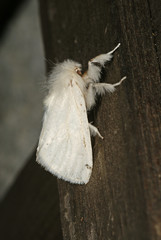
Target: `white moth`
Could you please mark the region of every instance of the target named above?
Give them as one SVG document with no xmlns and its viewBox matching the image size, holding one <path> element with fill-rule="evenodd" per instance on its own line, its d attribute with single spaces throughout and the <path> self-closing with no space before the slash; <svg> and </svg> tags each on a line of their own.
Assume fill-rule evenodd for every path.
<svg viewBox="0 0 161 240">
<path fill-rule="evenodd" d="M 99 55 L 88 62 L 88 69 L 82 76 L 81 71 L 81 64 L 71 60 L 67 60 L 55 66 L 49 78 L 48 85 L 48 94 L 46 97 L 44 102 L 45 110 L 42 129 L 37 150 L 37 157 L 36 161 L 42 165 L 45 169 L 60 178 L 75 184 L 84 184 L 88 183 L 92 170 L 93 165 L 91 141 L 90 135 L 102 137 L 97 128 L 92 125 L 88 122 L 87 113 L 95 104 L 96 95 L 102 95 L 106 92 L 114 92 L 116 86 L 120 85 L 126 77 L 124 77 L 118 82 L 114 84 L 99 83 L 102 68 L 106 62 L 112 59 L 114 51 L 120 46 L 120 42 L 113 50 L 108 53 Z"/>
</svg>

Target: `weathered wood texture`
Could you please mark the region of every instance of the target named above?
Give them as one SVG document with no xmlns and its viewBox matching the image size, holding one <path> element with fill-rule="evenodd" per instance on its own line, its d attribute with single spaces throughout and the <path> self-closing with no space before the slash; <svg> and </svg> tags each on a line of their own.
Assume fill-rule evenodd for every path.
<svg viewBox="0 0 161 240">
<path fill-rule="evenodd" d="M 161 39 L 160 16 L 161 9 L 159 0 L 138 0 L 134 1 L 122 0 L 102 0 L 98 1 L 86 0 L 40 0 L 40 6 L 44 41 L 49 71 L 51 67 L 50 60 L 55 62 L 69 58 L 79 61 L 86 67 L 89 59 L 101 53 L 111 50 L 119 41 L 123 44 L 115 54 L 113 62 L 106 67 L 105 81 L 114 83 L 119 80 L 122 76 L 127 75 L 127 80 L 117 90 L 114 94 L 104 96 L 99 103 L 99 107 L 93 111 L 94 123 L 99 129 L 105 139 L 96 138 L 93 143 L 94 167 L 90 182 L 85 186 L 73 185 L 60 180 L 58 182 L 60 199 L 61 219 L 64 240 L 157 240 L 161 239 L 161 139 L 161 97 L 160 70 L 161 48 L 159 44 Z M 61 239 L 61 234 L 59 221 L 57 189 L 55 183 L 55 178 L 38 166 L 33 158 L 21 174 L 0 208 L 0 225 L 1 229 L 0 239 L 46 239 Z"/>
<path fill-rule="evenodd" d="M 105 137 L 104 141 L 96 138 L 93 145 L 94 167 L 90 182 L 85 186 L 74 185 L 58 180 L 60 200 L 62 228 L 65 240 L 97 239 L 104 240 L 136 240 L 161 239 L 161 159 L 161 96 L 160 73 L 160 28 L 160 10 L 159 1 L 135 0 L 137 1 L 119 0 L 110 1 L 106 0 L 97 1 L 67 0 L 49 0 L 40 1 L 44 34 L 44 40 L 47 59 L 60 61 L 69 58 L 79 61 L 85 66 L 88 60 L 98 54 L 111 50 L 119 41 L 123 44 L 117 52 L 113 61 L 109 66 L 105 81 L 110 82 L 117 82 L 122 76 L 127 75 L 127 79 L 114 94 L 103 98 L 94 114 L 94 124 L 99 127 L 101 134 Z"/>
</svg>

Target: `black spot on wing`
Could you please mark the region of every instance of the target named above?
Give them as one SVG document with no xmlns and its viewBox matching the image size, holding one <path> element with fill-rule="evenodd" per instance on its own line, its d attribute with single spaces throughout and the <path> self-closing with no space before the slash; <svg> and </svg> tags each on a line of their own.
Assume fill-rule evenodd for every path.
<svg viewBox="0 0 161 240">
<path fill-rule="evenodd" d="M 85 164 L 85 167 L 88 169 L 92 169 L 92 167 L 91 167 L 87 164 Z"/>
</svg>

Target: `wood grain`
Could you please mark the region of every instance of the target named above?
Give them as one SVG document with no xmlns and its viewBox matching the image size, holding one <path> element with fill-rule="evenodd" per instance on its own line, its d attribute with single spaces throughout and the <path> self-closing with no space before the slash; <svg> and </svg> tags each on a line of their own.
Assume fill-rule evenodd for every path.
<svg viewBox="0 0 161 240">
<path fill-rule="evenodd" d="M 49 193 L 56 187 L 52 176 L 33 164 L 24 169 L 25 177 L 21 175 L 4 204 L 3 217 L 6 221 L 7 216 L 14 216 L 13 221 L 5 222 L 8 228 L 13 231 L 24 233 L 27 227 L 28 238 L 14 238 L 18 239 L 59 239 L 54 236 L 56 229 L 52 227 L 59 214 L 54 212 L 57 208 L 58 201 L 60 201 L 61 221 L 64 240 L 157 240 L 161 240 L 161 104 L 160 65 L 161 53 L 160 42 L 161 38 L 160 21 L 160 15 L 161 9 L 159 0 L 152 1 L 104 0 L 96 1 L 90 0 L 84 1 L 64 0 L 40 0 L 40 8 L 43 34 L 47 63 L 47 71 L 51 71 L 52 62 L 62 61 L 68 58 L 81 62 L 85 70 L 88 60 L 97 55 L 111 50 L 121 41 L 121 47 L 115 54 L 112 63 L 108 64 L 103 74 L 104 81 L 113 83 L 118 81 L 122 76 L 127 75 L 127 79 L 117 90 L 114 94 L 105 96 L 98 100 L 98 104 L 90 116 L 104 137 L 104 141 L 98 138 L 93 139 L 94 169 L 89 183 L 83 186 L 73 185 L 58 179 L 59 196 Z M 23 227 L 25 222 L 19 216 L 21 210 L 23 218 L 30 211 L 30 219 L 34 219 L 35 225 Z M 23 199 L 23 204 L 17 200 L 17 211 L 15 211 L 14 206 L 11 202 L 15 199 Z M 42 199 L 47 194 L 42 213 L 37 214 L 38 208 L 41 212 Z M 29 184 L 35 184 L 26 194 L 24 188 L 28 189 Z M 61 237 L 60 224 L 58 228 L 57 236 Z M 21 231 L 16 229 L 19 223 Z M 34 170 L 34 174 L 30 175 L 30 171 Z M 37 202 L 35 194 L 37 187 Z M 30 196 L 28 202 L 25 196 Z M 35 208 L 31 207 L 33 200 Z M 8 212 L 6 206 L 10 206 Z M 44 225 L 39 223 L 45 223 L 49 226 Z M 39 237 L 39 226 L 41 238 Z"/>
<path fill-rule="evenodd" d="M 154 28 L 157 24 L 157 16 L 154 21 L 152 15 L 159 14 L 157 10 L 160 1 L 156 1 L 152 5 L 147 1 L 72 1 L 46 1 L 45 6 L 41 0 L 42 16 L 46 7 L 47 18 L 43 18 L 44 28 L 50 31 L 44 34 L 47 39 L 51 36 L 50 49 L 46 40 L 45 42 L 47 57 L 52 60 L 56 57 L 59 62 L 67 58 L 71 58 L 81 62 L 86 66 L 87 61 L 98 54 L 111 50 L 119 41 L 123 45 L 117 52 L 113 61 L 108 67 L 105 82 L 117 82 L 123 75 L 127 75 L 127 80 L 113 95 L 105 96 L 94 111 L 94 122 L 105 138 L 104 142 L 96 138 L 93 145 L 94 163 L 93 173 L 90 182 L 85 186 L 72 185 L 62 181 L 58 180 L 60 199 L 61 219 L 64 239 L 125 239 L 129 240 L 138 239 L 161 239 L 161 225 L 161 211 L 160 164 L 161 151 L 160 146 L 161 114 L 160 87 L 159 51 L 157 52 L 157 44 L 154 33 Z"/>
</svg>

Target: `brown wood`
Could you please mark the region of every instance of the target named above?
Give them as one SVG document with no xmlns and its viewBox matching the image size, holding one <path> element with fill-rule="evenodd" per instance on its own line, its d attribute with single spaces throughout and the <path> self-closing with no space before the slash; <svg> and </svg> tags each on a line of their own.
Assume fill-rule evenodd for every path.
<svg viewBox="0 0 161 240">
<path fill-rule="evenodd" d="M 122 45 L 115 55 L 114 61 L 109 66 L 109 70 L 106 77 L 106 82 L 117 82 L 122 76 L 127 75 L 127 81 L 112 95 L 103 97 L 94 113 L 94 124 L 99 127 L 101 133 L 105 137 L 104 141 L 96 138 L 93 145 L 94 153 L 94 168 L 90 182 L 85 186 L 74 185 L 58 180 L 59 186 L 61 217 L 64 239 L 99 239 L 136 240 L 161 239 L 161 185 L 160 167 L 161 151 L 160 146 L 161 94 L 159 61 L 160 53 L 157 49 L 160 38 L 156 40 L 159 35 L 155 36 L 154 27 L 158 27 L 157 22 L 160 18 L 159 1 L 119 1 L 80 1 L 49 0 L 45 2 L 40 0 L 45 43 L 46 58 L 54 61 L 55 57 L 60 61 L 69 57 L 86 65 L 88 60 L 98 54 L 111 50 L 120 41 Z"/>
<path fill-rule="evenodd" d="M 104 53 L 114 48 L 119 41 L 122 45 L 115 55 L 114 60 L 107 67 L 103 75 L 106 82 L 116 83 L 122 76 L 127 75 L 127 80 L 117 90 L 114 94 L 104 96 L 92 113 L 94 125 L 98 127 L 105 140 L 97 138 L 93 139 L 94 167 L 90 181 L 87 185 L 79 186 L 58 180 L 63 238 L 65 240 L 161 240 L 161 234 L 161 119 L 161 99 L 160 68 L 161 50 L 160 45 L 161 39 L 160 16 L 161 9 L 159 0 L 140 1 L 116 0 L 111 1 L 73 0 L 40 0 L 40 6 L 43 32 L 48 72 L 51 68 L 51 62 L 61 61 L 68 58 L 81 62 L 85 68 L 88 60 L 100 53 Z M 58 199 L 54 177 L 42 169 L 35 163 L 29 163 L 2 205 L 0 209 L 2 224 L 2 233 L 8 234 L 6 239 L 57 239 L 61 238 L 59 219 L 59 213 L 57 209 Z M 56 237 L 55 230 L 54 225 L 58 227 Z M 13 233 L 16 238 L 11 238 Z M 28 220 L 23 220 L 27 216 Z"/>
</svg>

